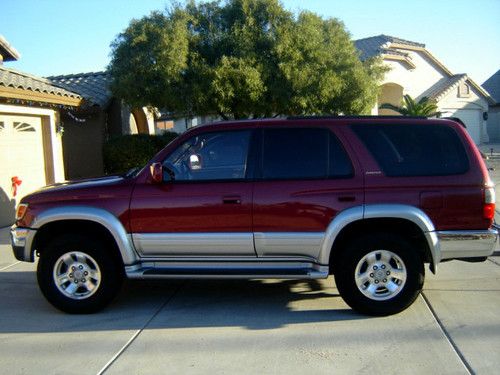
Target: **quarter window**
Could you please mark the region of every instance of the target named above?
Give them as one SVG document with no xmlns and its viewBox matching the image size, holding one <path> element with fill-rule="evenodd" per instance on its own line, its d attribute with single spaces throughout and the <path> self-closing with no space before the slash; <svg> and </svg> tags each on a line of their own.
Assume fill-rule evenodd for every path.
<svg viewBox="0 0 500 375">
<path fill-rule="evenodd" d="M 463 146 L 457 134 L 452 128 L 435 125 L 405 125 L 401 124 L 385 125 L 372 124 L 368 125 L 353 125 L 352 128 L 369 150 L 387 176 L 431 176 L 464 174 L 469 168 L 468 159 Z"/>
</svg>

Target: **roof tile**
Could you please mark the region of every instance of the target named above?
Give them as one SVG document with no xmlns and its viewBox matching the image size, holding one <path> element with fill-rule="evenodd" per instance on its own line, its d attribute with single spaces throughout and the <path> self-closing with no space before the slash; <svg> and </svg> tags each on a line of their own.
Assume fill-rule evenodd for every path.
<svg viewBox="0 0 500 375">
<path fill-rule="evenodd" d="M 112 97 L 109 87 L 111 82 L 111 76 L 106 72 L 92 72 L 88 73 L 82 73 L 47 77 L 53 84 L 63 88 L 77 93 L 87 100 L 103 108 L 108 105 Z"/>
<path fill-rule="evenodd" d="M 76 93 L 54 85 L 49 80 L 24 73 L 4 66 L 0 66 L 0 86 L 39 92 L 74 98 L 81 98 L 81 96 Z"/>
</svg>

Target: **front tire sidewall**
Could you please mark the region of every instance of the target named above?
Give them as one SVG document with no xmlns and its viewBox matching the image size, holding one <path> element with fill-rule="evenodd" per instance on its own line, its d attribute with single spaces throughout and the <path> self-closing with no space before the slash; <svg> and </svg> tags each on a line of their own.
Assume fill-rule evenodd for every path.
<svg viewBox="0 0 500 375">
<path fill-rule="evenodd" d="M 399 312 L 405 309 L 413 303 L 418 296 L 422 289 L 424 280 L 424 269 L 422 260 L 417 250 L 406 240 L 397 236 L 389 235 L 371 235 L 356 240 L 346 247 L 341 254 L 335 275 L 336 284 L 340 294 L 347 304 L 355 310 L 365 314 L 379 316 L 394 314 Z M 355 272 L 358 262 L 362 259 L 369 253 L 376 250 L 387 250 L 399 256 L 402 260 L 406 268 L 407 278 L 402 290 L 392 298 L 380 301 L 372 299 L 364 295 L 358 288 L 355 281 Z"/>
<path fill-rule="evenodd" d="M 123 278 L 123 274 L 118 265 L 104 245 L 100 241 L 91 239 L 80 235 L 65 235 L 55 239 L 45 248 L 41 254 L 37 269 L 37 277 L 39 286 L 43 294 L 49 302 L 57 308 L 67 313 L 82 314 L 93 313 L 102 309 L 115 297 L 121 286 Z M 90 255 L 97 263 L 99 267 L 101 276 L 101 280 L 96 292 L 87 298 L 81 299 L 73 299 L 61 293 L 54 281 L 53 273 L 57 260 L 64 254 L 69 252 L 81 252 Z"/>
</svg>

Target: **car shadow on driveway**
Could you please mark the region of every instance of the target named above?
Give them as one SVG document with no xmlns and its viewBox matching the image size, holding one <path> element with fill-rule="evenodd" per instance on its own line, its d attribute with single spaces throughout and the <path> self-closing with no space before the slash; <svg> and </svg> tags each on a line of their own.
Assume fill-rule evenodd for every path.
<svg viewBox="0 0 500 375">
<path fill-rule="evenodd" d="M 89 315 L 73 315 L 62 313 L 51 306 L 43 297 L 37 286 L 35 273 L 31 271 L 0 272 L 0 333 L 30 333 L 117 330 L 133 330 L 140 329 L 156 314 L 155 318 L 148 324 L 147 329 L 210 327 L 241 327 L 253 330 L 279 328 L 286 325 L 319 322 L 345 321 L 371 318 L 354 312 L 345 305 L 333 287 L 323 285 L 334 281 L 300 280 L 149 280 L 126 281 L 123 290 L 115 301 L 107 308 L 101 312 Z"/>
</svg>

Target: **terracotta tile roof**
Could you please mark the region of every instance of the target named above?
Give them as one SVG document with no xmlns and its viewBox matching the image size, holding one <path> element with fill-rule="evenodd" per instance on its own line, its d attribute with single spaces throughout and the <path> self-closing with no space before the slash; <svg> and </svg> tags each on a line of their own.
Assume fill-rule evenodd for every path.
<svg viewBox="0 0 500 375">
<path fill-rule="evenodd" d="M 112 97 L 112 95 L 109 89 L 111 78 L 107 72 L 92 72 L 88 73 L 82 73 L 65 75 L 51 76 L 46 78 L 53 84 L 81 95 L 84 99 L 94 104 L 104 108 L 108 105 Z"/>
<path fill-rule="evenodd" d="M 47 79 L 35 76 L 12 69 L 4 66 L 0 66 L 0 86 L 25 90 L 34 91 L 42 93 L 50 94 L 73 98 L 81 99 L 81 96 L 76 93 L 57 86 Z"/>
<path fill-rule="evenodd" d="M 404 44 L 409 46 L 420 47 L 425 48 L 425 44 L 419 43 L 385 35 L 379 35 L 354 41 L 355 46 L 361 52 L 360 58 L 363 60 L 383 54 L 392 54 L 397 55 L 408 56 L 405 53 L 394 49 L 390 48 L 390 43 Z"/>
<path fill-rule="evenodd" d="M 498 70 L 498 71 L 485 81 L 482 85 L 483 88 L 486 89 L 496 102 L 498 104 L 500 104 L 500 70 Z"/>
</svg>

